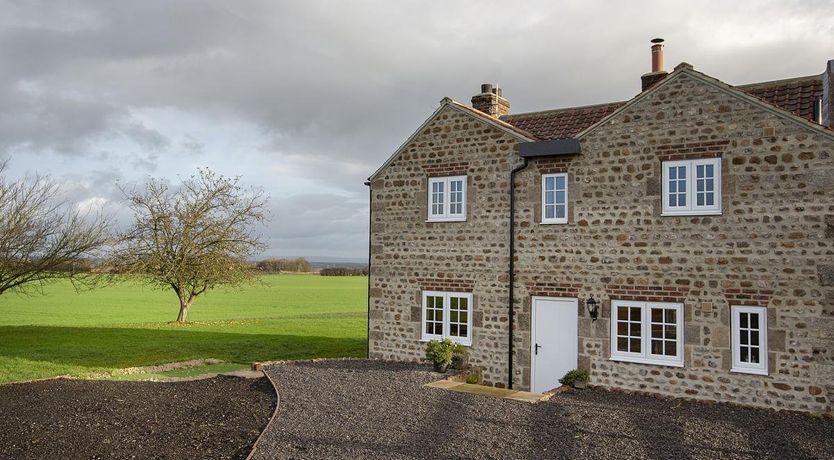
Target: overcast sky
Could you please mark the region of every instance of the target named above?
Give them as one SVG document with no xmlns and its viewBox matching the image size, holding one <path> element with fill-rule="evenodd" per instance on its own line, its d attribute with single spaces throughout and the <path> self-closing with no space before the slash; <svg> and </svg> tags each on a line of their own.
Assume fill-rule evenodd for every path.
<svg viewBox="0 0 834 460">
<path fill-rule="evenodd" d="M 665 37 L 667 70 L 683 60 L 731 85 L 822 73 L 827 59 L 834 59 L 834 1 L 599 2 L 595 1 L 496 2 L 478 1 L 210 1 L 0 1 L 0 158 L 10 158 L 10 175 L 49 174 L 63 184 L 67 197 L 82 206 L 119 213 L 118 183 L 133 183 L 151 175 L 176 180 L 203 165 L 226 175 L 241 175 L 246 184 L 263 187 L 270 195 L 271 221 L 263 230 L 271 245 L 268 254 L 363 258 L 367 253 L 367 190 L 363 182 L 447 96 L 467 104 L 482 82 L 499 83 L 514 113 L 630 99 L 639 91 L 640 75 L 650 70 L 650 38 Z"/>
</svg>

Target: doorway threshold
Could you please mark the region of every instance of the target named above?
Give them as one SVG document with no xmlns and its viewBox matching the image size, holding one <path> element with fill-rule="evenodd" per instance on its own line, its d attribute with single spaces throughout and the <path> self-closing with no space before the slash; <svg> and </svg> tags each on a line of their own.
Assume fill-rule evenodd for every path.
<svg viewBox="0 0 834 460">
<path fill-rule="evenodd" d="M 482 385 L 471 384 L 447 380 L 442 380 L 426 384 L 425 386 L 463 393 L 473 394 L 491 397 L 496 397 L 511 400 L 532 403 L 536 403 L 548 400 L 553 394 L 546 394 L 504 389 Z"/>
</svg>

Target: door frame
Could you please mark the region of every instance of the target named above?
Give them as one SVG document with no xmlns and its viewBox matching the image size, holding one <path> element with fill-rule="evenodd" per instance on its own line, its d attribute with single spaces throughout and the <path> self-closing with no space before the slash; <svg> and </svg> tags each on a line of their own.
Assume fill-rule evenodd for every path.
<svg viewBox="0 0 834 460">
<path fill-rule="evenodd" d="M 530 390 L 535 391 L 535 364 L 536 324 L 536 311 L 535 304 L 537 300 L 564 301 L 573 302 L 576 314 L 577 314 L 577 332 L 578 330 L 578 319 L 579 321 L 578 305 L 579 299 L 571 297 L 532 296 L 531 297 L 530 309 L 531 311 L 530 354 Z M 577 361 L 578 359 L 578 345 L 577 343 Z M 578 342 L 578 335 L 576 339 Z"/>
</svg>

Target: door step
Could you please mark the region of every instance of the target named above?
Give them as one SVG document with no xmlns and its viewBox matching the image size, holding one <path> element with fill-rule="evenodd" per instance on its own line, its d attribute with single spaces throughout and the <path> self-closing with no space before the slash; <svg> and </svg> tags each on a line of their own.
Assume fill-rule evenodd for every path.
<svg viewBox="0 0 834 460">
<path fill-rule="evenodd" d="M 522 391 L 504 389 L 480 385 L 470 384 L 446 380 L 442 380 L 426 384 L 427 387 L 437 388 L 452 391 L 506 399 L 531 403 L 537 403 L 549 399 L 553 394 L 545 394 Z"/>
</svg>

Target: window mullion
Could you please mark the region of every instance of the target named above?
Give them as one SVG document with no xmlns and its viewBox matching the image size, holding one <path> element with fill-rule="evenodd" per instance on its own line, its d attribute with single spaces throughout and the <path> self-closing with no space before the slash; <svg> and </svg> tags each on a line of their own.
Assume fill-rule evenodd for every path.
<svg viewBox="0 0 834 460">
<path fill-rule="evenodd" d="M 650 309 L 647 304 L 643 304 L 641 308 L 641 334 L 642 346 L 641 353 L 643 358 L 647 358 L 651 356 L 650 349 L 651 342 L 650 333 L 650 315 L 649 313 Z"/>
<path fill-rule="evenodd" d="M 442 201 L 443 205 L 443 212 L 441 217 L 445 218 L 448 217 L 448 212 L 449 202 L 448 195 L 449 197 L 448 189 L 449 183 L 448 179 L 442 179 L 443 187 L 444 192 Z M 445 304 L 445 299 L 444 302 Z"/>
<path fill-rule="evenodd" d="M 450 337 L 450 326 L 449 322 L 450 314 L 450 294 L 446 292 L 443 296 L 443 336 L 447 338 Z"/>
<path fill-rule="evenodd" d="M 691 211 L 696 209 L 696 195 L 697 187 L 695 183 L 696 173 L 696 167 L 694 161 L 689 161 L 686 163 L 687 173 L 687 186 L 686 195 L 687 205 L 686 209 Z"/>
</svg>

